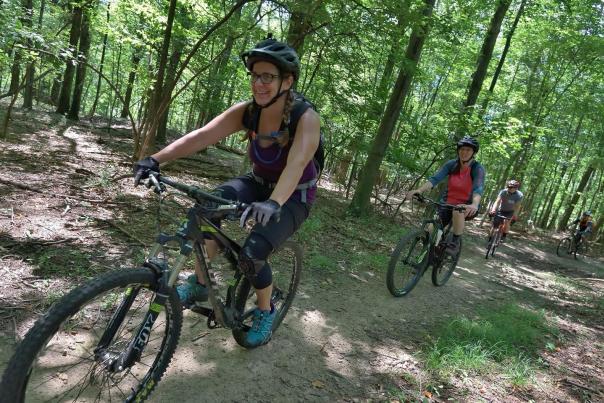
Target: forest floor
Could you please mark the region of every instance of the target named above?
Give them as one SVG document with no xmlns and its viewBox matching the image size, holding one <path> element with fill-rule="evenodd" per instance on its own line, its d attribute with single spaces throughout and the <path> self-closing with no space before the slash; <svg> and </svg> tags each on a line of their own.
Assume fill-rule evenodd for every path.
<svg viewBox="0 0 604 403">
<path fill-rule="evenodd" d="M 298 295 L 284 322 L 268 345 L 249 351 L 238 346 L 227 329 L 207 330 L 204 318 L 186 310 L 183 332 L 175 357 L 149 401 L 158 402 L 331 401 L 482 401 L 511 402 L 542 401 L 573 402 L 604 401 L 604 260 L 591 256 L 577 260 L 555 256 L 555 237 L 515 232 L 494 259 L 484 260 L 485 227 L 480 229 L 478 221 L 469 225 L 459 266 L 445 287 L 432 287 L 428 272 L 406 298 L 392 298 L 384 284 L 388 257 L 405 228 L 400 219 L 377 214 L 361 220 L 345 215 L 347 201 L 337 187 L 324 178 L 312 216 L 297 236 L 305 251 L 303 275 Z M 129 132 L 126 126 L 108 132 L 101 121 L 73 123 L 53 113 L 16 111 L 6 140 L 0 140 L 0 372 L 4 368 L 18 340 L 50 304 L 75 285 L 96 274 L 139 262 L 145 248 L 151 244 L 154 232 L 154 195 L 143 188 L 132 187 Z M 446 325 L 461 317 L 479 324 L 485 312 L 493 312 L 510 305 L 541 315 L 555 331 L 545 334 L 533 352 L 528 352 L 524 381 L 513 381 L 499 365 L 475 370 L 440 371 L 431 366 L 430 350 Z M 239 172 L 242 157 L 213 148 L 209 152 L 170 165 L 163 171 L 188 183 L 210 187 Z M 417 218 L 406 212 L 405 222 L 415 222 Z"/>
</svg>

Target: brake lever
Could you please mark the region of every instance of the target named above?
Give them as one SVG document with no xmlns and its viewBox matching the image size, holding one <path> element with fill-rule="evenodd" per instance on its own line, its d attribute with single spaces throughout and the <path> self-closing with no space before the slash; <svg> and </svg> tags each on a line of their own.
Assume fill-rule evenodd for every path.
<svg viewBox="0 0 604 403">
<path fill-rule="evenodd" d="M 153 189 L 155 193 L 160 194 L 164 191 L 166 190 L 166 188 L 164 184 L 159 182 L 156 176 L 157 175 L 150 174 L 149 176 L 149 180 L 147 183 L 147 187 L 149 188 L 154 187 L 154 189 Z"/>
</svg>

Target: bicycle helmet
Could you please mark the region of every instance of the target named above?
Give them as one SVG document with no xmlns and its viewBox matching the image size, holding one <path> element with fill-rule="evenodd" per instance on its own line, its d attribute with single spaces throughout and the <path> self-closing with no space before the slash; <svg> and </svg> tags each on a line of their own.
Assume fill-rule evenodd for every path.
<svg viewBox="0 0 604 403">
<path fill-rule="evenodd" d="M 300 70 L 300 60 L 295 50 L 287 44 L 276 40 L 272 38 L 272 34 L 269 34 L 266 39 L 258 43 L 251 49 L 242 53 L 241 57 L 247 69 L 251 71 L 254 63 L 258 61 L 267 61 L 276 65 L 282 73 L 291 73 L 296 81 L 298 79 Z"/>
<path fill-rule="evenodd" d="M 591 217 L 592 215 L 591 211 L 587 210 L 588 211 L 584 211 L 583 214 L 584 216 L 588 216 Z"/>
<path fill-rule="evenodd" d="M 474 150 L 474 154 L 476 154 L 479 150 L 479 143 L 477 140 L 470 136 L 465 136 L 457 142 L 457 149 L 458 151 L 461 147 L 466 146 L 470 147 Z"/>
<path fill-rule="evenodd" d="M 519 188 L 520 187 L 520 183 L 516 180 L 512 179 L 507 182 L 507 187 Z"/>
</svg>

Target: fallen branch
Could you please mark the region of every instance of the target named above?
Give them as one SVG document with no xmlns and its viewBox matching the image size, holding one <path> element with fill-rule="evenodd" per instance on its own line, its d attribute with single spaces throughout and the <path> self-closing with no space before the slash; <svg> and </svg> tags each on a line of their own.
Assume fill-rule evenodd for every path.
<svg viewBox="0 0 604 403">
<path fill-rule="evenodd" d="M 602 392 L 598 390 L 591 388 L 587 386 L 582 385 L 574 381 L 567 378 L 563 378 L 562 381 L 567 383 L 573 386 L 589 391 L 595 394 L 600 395 Z"/>
<path fill-rule="evenodd" d="M 133 240 L 138 244 L 143 245 L 141 246 L 146 246 L 146 243 L 139 239 L 137 237 L 121 227 L 115 223 L 109 220 L 101 218 L 95 217 L 94 219 L 101 222 L 105 223 L 118 230 L 129 238 Z"/>
</svg>

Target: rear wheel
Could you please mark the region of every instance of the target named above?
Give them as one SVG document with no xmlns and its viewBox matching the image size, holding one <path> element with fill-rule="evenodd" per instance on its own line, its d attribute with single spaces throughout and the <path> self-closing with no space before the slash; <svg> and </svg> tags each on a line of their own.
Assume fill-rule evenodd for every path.
<svg viewBox="0 0 604 403">
<path fill-rule="evenodd" d="M 453 273 L 457 265 L 461 251 L 462 247 L 462 240 L 460 236 L 459 241 L 459 252 L 454 256 L 452 256 L 443 251 L 443 256 L 441 261 L 440 259 L 440 264 L 435 265 L 432 270 L 432 281 L 433 285 L 437 286 L 441 286 L 445 284 L 449 279 Z"/>
<path fill-rule="evenodd" d="M 419 280 L 427 264 L 429 255 L 429 245 L 428 235 L 424 230 L 416 229 L 402 237 L 392 254 L 390 260 L 387 275 L 387 286 L 391 294 L 396 297 L 400 297 L 406 295 L 412 290 Z"/>
<path fill-rule="evenodd" d="M 175 290 L 170 291 L 163 310 L 157 304 L 150 306 L 155 297 L 157 278 L 152 270 L 144 269 L 118 271 L 107 273 L 75 289 L 54 304 L 45 316 L 38 320 L 25 336 L 8 365 L 0 385 L 3 401 L 12 402 L 123 401 L 143 401 L 153 389 L 164 373 L 176 348 L 182 325 L 182 309 Z M 159 313 L 156 321 L 146 334 L 148 342 L 140 357 L 132 364 L 122 368 L 119 359 L 132 341 L 150 308 Z"/>
<path fill-rule="evenodd" d="M 271 328 L 274 333 L 280 325 L 287 313 L 293 301 L 299 284 L 302 267 L 302 248 L 294 242 L 288 241 L 270 255 L 268 261 L 272 271 L 273 289 L 271 298 L 271 302 L 276 310 L 276 315 Z M 237 289 L 235 299 L 235 306 L 242 319 L 242 327 L 233 329 L 233 335 L 238 344 L 246 348 L 250 348 L 246 341 L 247 332 L 251 327 L 253 316 L 253 312 L 256 307 L 256 299 L 255 290 L 247 278 L 243 277 Z"/>
<path fill-rule="evenodd" d="M 562 257 L 566 256 L 571 253 L 570 252 L 571 244 L 571 239 L 567 237 L 568 238 L 563 238 L 559 243 L 556 251 L 557 255 Z"/>
</svg>

